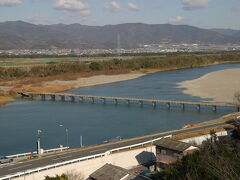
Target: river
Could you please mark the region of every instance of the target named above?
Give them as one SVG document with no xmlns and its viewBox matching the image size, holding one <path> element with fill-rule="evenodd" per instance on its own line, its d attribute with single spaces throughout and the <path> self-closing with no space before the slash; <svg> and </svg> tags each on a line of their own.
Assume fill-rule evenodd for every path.
<svg viewBox="0 0 240 180">
<path fill-rule="evenodd" d="M 231 110 L 222 110 L 214 112 L 209 109 L 204 109 L 199 112 L 194 109 L 188 108 L 184 111 L 180 108 L 173 108 L 169 110 L 163 106 L 155 108 L 149 105 L 141 106 L 137 104 L 132 104 L 129 106 L 125 104 L 121 104 L 115 105 L 111 103 L 104 104 L 100 103 L 91 104 L 91 103 L 81 103 L 43 101 L 32 101 L 19 99 L 4 106 L 0 107 L 0 155 L 6 155 L 34 151 L 36 143 L 36 139 L 37 129 L 42 130 L 41 145 L 45 149 L 58 147 L 60 144 L 65 145 L 69 144 L 71 148 L 80 146 L 80 136 L 83 136 L 83 145 L 90 145 L 102 143 L 105 140 L 118 136 L 124 138 L 128 138 L 138 136 L 180 128 L 184 125 L 191 123 L 197 123 L 217 118 L 231 112 Z M 187 80 L 195 79 L 210 72 L 224 69 L 240 67 L 240 64 L 225 64 L 198 68 L 168 71 L 149 74 L 145 76 L 132 80 L 77 89 L 69 91 L 68 93 L 110 96 L 127 97 L 134 97 L 154 99 L 164 99 L 194 101 L 207 101 L 211 99 L 201 99 L 197 97 L 192 97 L 181 93 L 182 89 L 176 88 L 176 83 Z"/>
</svg>

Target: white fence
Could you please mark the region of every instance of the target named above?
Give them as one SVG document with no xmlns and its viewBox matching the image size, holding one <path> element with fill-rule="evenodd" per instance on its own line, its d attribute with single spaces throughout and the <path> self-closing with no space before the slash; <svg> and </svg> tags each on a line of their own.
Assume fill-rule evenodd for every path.
<svg viewBox="0 0 240 180">
<path fill-rule="evenodd" d="M 46 170 L 63 166 L 70 164 L 71 164 L 86 160 L 100 157 L 108 155 L 112 153 L 113 152 L 117 152 L 124 149 L 130 149 L 135 147 L 142 146 L 146 144 L 152 143 L 163 138 L 167 138 L 172 137 L 172 135 L 168 135 L 168 136 L 161 137 L 154 139 L 141 143 L 136 144 L 127 146 L 114 149 L 107 151 L 103 153 L 98 154 L 89 156 L 76 159 L 59 163 L 54 164 L 43 167 L 38 168 L 29 170 L 22 172 L 17 173 L 12 175 L 10 175 L 0 178 L 0 180 L 10 180 L 14 178 L 21 177 L 19 176 L 24 176 L 35 173 Z"/>
<path fill-rule="evenodd" d="M 59 147 L 61 148 L 57 148 L 45 150 L 44 149 L 43 154 L 45 154 L 59 152 L 69 149 L 69 147 Z M 35 151 L 33 152 L 31 152 L 18 154 L 6 156 L 6 157 L 10 158 L 14 158 L 12 159 L 16 158 L 29 157 L 31 153 L 36 154 L 38 153 Z"/>
</svg>

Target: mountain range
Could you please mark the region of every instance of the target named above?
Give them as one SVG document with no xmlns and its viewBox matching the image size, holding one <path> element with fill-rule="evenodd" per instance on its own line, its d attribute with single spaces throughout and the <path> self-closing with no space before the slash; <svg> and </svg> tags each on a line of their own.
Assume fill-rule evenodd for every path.
<svg viewBox="0 0 240 180">
<path fill-rule="evenodd" d="M 235 43 L 240 44 L 240 31 L 229 31 L 222 29 L 203 29 L 191 26 L 185 25 L 157 24 L 153 24 L 131 23 L 114 25 L 96 26 L 90 26 L 78 24 L 73 24 L 67 25 L 63 24 L 45 25 L 37 25 L 21 21 L 8 21 L 6 22 L 0 23 L 0 49 L 23 49 L 58 48 L 80 48 L 84 49 L 89 48 L 116 48 L 118 43 L 117 42 L 118 36 L 120 40 L 122 48 L 133 48 L 137 47 L 141 44 L 177 43 L 194 43 L 217 44 Z"/>
</svg>

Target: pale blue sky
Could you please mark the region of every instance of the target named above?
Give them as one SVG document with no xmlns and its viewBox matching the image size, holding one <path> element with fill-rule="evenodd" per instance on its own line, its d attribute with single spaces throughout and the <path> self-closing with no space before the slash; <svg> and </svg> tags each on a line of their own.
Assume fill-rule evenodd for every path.
<svg viewBox="0 0 240 180">
<path fill-rule="evenodd" d="M 206 28 L 225 28 L 240 29 L 240 0 L 0 0 L 0 22 L 9 21 L 21 20 L 37 24 L 49 24 L 66 23 L 64 24 L 79 23 L 89 25 L 97 25 L 116 24 L 134 22 L 138 22 L 152 24 L 161 24 L 165 23 L 178 24 L 186 24 Z"/>
</svg>

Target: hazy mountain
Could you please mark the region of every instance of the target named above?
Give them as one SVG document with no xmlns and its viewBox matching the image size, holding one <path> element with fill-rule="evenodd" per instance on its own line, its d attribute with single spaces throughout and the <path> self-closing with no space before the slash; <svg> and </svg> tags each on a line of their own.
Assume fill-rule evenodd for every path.
<svg viewBox="0 0 240 180">
<path fill-rule="evenodd" d="M 90 26 L 78 24 L 64 25 L 65 24 L 45 25 L 36 25 L 20 21 L 12 21 L 8 22 L 0 23 L 0 49 L 30 48 L 47 48 L 51 47 L 66 48 L 115 48 L 117 45 L 117 36 L 120 35 L 121 47 L 125 48 L 132 47 L 137 47 L 141 44 L 146 44 L 167 42 L 178 43 L 214 43 L 218 44 L 231 43 L 240 43 L 240 39 L 211 30 L 203 29 L 191 26 L 183 25 L 157 24 L 153 25 L 137 23 L 132 23 L 115 25 L 97 26 Z"/>
<path fill-rule="evenodd" d="M 240 30 L 226 29 L 212 29 L 212 30 L 220 33 L 225 35 L 237 37 L 240 37 Z"/>
</svg>

